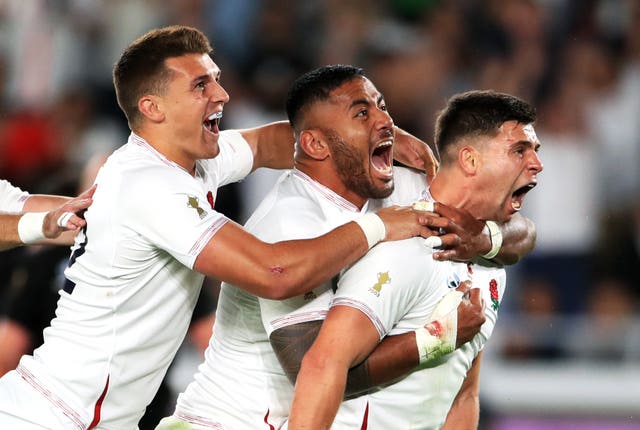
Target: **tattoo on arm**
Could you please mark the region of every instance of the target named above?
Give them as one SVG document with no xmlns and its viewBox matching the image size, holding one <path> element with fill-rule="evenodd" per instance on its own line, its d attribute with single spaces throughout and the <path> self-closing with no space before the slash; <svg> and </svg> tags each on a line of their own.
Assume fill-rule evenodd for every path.
<svg viewBox="0 0 640 430">
<path fill-rule="evenodd" d="M 346 398 L 352 398 L 373 391 L 378 386 L 392 381 L 415 369 L 419 362 L 419 357 L 412 332 L 400 335 L 387 337 L 366 360 L 350 369 L 347 377 Z M 274 331 L 270 337 L 270 342 L 283 369 L 292 384 L 294 384 L 304 355 L 311 346 L 319 332 L 323 321 L 311 321 L 285 327 Z"/>
<path fill-rule="evenodd" d="M 270 343 L 276 354 L 281 366 L 292 384 L 294 384 L 298 373 L 300 369 L 301 362 L 304 355 L 311 346 L 316 338 L 322 324 L 322 320 L 317 320 L 291 325 L 274 331 L 270 337 Z"/>
</svg>

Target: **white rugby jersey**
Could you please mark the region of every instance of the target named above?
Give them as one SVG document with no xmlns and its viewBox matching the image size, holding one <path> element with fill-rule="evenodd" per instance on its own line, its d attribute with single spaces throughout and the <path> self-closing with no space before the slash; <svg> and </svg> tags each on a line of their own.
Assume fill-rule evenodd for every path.
<svg viewBox="0 0 640 430">
<path fill-rule="evenodd" d="M 5 180 L 0 180 L 0 212 L 11 213 L 17 213 L 22 211 L 26 201 L 30 196 L 29 192 L 23 191 L 19 188 L 14 186 L 9 182 Z"/>
<path fill-rule="evenodd" d="M 65 275 L 69 279 L 60 295 L 55 318 L 44 332 L 44 344 L 31 355 L 23 357 L 17 370 L 30 384 L 49 398 L 52 407 L 73 418 L 76 428 L 83 429 L 97 422 L 98 428 L 124 430 L 137 428 L 137 423 L 156 392 L 186 332 L 203 280 L 203 275 L 192 270 L 196 257 L 227 219 L 213 209 L 217 187 L 241 179 L 251 172 L 253 157 L 249 146 L 238 132 L 228 131 L 220 134 L 220 154 L 212 159 L 198 161 L 194 177 L 158 152 L 139 136 L 132 134 L 127 144 L 113 153 L 99 172 L 93 204 L 84 215 L 88 225 L 78 237 Z"/>
<path fill-rule="evenodd" d="M 486 304 L 485 311 L 487 318 L 479 333 L 472 340 L 450 354 L 439 365 L 411 373 L 398 382 L 365 397 L 368 408 L 368 430 L 396 429 L 412 429 L 435 430 L 442 426 L 450 408 L 474 359 L 490 336 L 497 320 L 497 312 L 504 293 L 506 277 L 504 269 L 484 267 L 478 265 L 434 260 L 432 256 L 433 250 L 424 246 L 424 239 L 414 238 L 402 241 L 384 243 L 375 247 L 342 275 L 332 306 L 343 305 L 354 307 L 368 316 L 381 338 L 387 335 L 393 335 L 415 330 L 428 321 L 438 302 L 449 290 L 457 287 L 462 280 L 471 279 L 474 288 L 480 288 Z M 332 428 L 356 428 L 363 421 L 360 416 L 346 416 L 341 409 Z"/>
<path fill-rule="evenodd" d="M 201 364 L 194 380 L 180 396 L 174 416 L 192 423 L 215 429 L 278 429 L 288 414 L 293 388 L 280 366 L 271 346 L 261 319 L 269 321 L 274 312 L 271 307 L 279 311 L 299 311 L 295 317 L 283 319 L 289 324 L 305 321 L 324 319 L 332 296 L 331 283 L 329 282 L 302 296 L 283 301 L 262 300 L 227 283 L 222 286 L 212 338 L 205 354 L 205 362 Z M 366 211 L 367 205 L 362 210 L 296 169 L 283 174 L 248 221 L 245 228 L 262 240 L 270 242 L 316 237 L 358 217 Z M 281 325 L 277 317 L 272 324 L 268 321 L 269 333 Z"/>
</svg>

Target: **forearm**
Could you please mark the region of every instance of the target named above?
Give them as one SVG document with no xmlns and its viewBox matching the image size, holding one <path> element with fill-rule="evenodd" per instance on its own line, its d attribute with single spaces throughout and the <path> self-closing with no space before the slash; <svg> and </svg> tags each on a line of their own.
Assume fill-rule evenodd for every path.
<svg viewBox="0 0 640 430">
<path fill-rule="evenodd" d="M 293 167 L 293 162 L 294 146 L 295 142 L 292 129 L 288 121 L 272 122 L 266 125 L 250 129 L 239 130 L 252 149 L 254 156 L 254 161 L 253 170 L 262 167 L 277 169 L 285 169 Z"/>
<path fill-rule="evenodd" d="M 230 283 L 260 297 L 279 300 L 299 295 L 328 280 L 345 266 L 354 262 L 368 250 L 367 242 L 364 234 L 356 223 L 350 222 L 324 235 L 314 239 L 287 241 L 270 244 L 259 241 L 236 224 L 230 222 L 219 230 L 196 259 L 194 269 L 205 274 Z M 232 262 L 232 264 L 219 264 L 224 260 Z"/>
<path fill-rule="evenodd" d="M 494 260 L 503 265 L 511 265 L 516 263 L 530 252 L 534 248 L 536 239 L 536 231 L 534 223 L 526 217 L 515 214 L 510 221 L 500 226 L 503 238 L 503 243 L 501 248 Z"/>
<path fill-rule="evenodd" d="M 70 197 L 50 195 L 39 194 L 35 194 L 30 196 L 26 201 L 23 208 L 23 212 L 47 212 L 51 210 L 59 207 L 68 202 L 71 198 Z"/>
<path fill-rule="evenodd" d="M 483 352 L 480 352 L 475 358 L 451 407 L 442 430 L 476 430 L 478 426 L 480 409 L 479 402 L 479 385 L 480 365 Z"/>
<path fill-rule="evenodd" d="M 22 245 L 22 242 L 18 233 L 18 225 L 21 215 L 22 214 L 0 214 L 0 250 L 7 250 Z"/>
<path fill-rule="evenodd" d="M 346 372 L 346 366 L 338 364 L 325 354 L 316 354 L 311 350 L 303 361 L 295 389 L 294 397 L 291 408 L 288 427 L 291 430 L 313 429 L 321 430 L 330 428 L 342 400 L 345 386 Z"/>
<path fill-rule="evenodd" d="M 456 399 L 449 412 L 442 430 L 474 430 L 478 429 L 480 408 L 478 395 L 461 395 Z"/>
<path fill-rule="evenodd" d="M 419 364 L 419 356 L 414 331 L 404 334 L 385 337 L 364 361 L 349 370 L 345 395 L 348 398 L 364 394 L 377 386 L 388 384 L 416 369 Z"/>
</svg>

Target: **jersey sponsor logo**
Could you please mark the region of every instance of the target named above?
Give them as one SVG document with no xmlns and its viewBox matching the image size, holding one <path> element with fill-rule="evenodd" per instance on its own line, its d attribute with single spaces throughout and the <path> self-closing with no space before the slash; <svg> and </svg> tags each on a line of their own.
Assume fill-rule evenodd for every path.
<svg viewBox="0 0 640 430">
<path fill-rule="evenodd" d="M 377 297 L 379 297 L 381 290 L 383 285 L 388 284 L 392 281 L 389 275 L 389 274 L 388 270 L 387 272 L 381 272 L 377 273 L 377 282 L 368 290 L 371 292 Z"/>
<path fill-rule="evenodd" d="M 188 206 L 196 210 L 200 219 L 202 219 L 207 215 L 207 211 L 204 210 L 200 205 L 198 197 L 189 195 L 188 197 L 187 206 Z"/>
<path fill-rule="evenodd" d="M 212 191 L 208 191 L 207 195 L 206 195 L 208 203 L 209 203 L 212 210 L 214 209 L 214 199 Z"/>
</svg>

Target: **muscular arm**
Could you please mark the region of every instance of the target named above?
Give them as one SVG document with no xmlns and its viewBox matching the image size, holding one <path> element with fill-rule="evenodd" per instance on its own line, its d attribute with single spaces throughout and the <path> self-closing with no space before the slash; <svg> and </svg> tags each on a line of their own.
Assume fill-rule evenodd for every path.
<svg viewBox="0 0 640 430">
<path fill-rule="evenodd" d="M 408 332 L 398 335 L 386 336 L 364 360 L 349 369 L 347 379 L 345 394 L 347 398 L 359 396 L 378 386 L 388 384 L 401 377 L 417 369 L 419 364 L 419 355 L 414 332 Z M 313 343 L 320 331 L 322 321 L 311 321 L 284 327 L 274 331 L 270 337 L 271 344 L 281 365 L 293 385 L 296 380 L 302 359 Z M 480 292 L 477 288 L 469 290 L 467 284 L 458 288 L 464 292 L 469 292 L 469 300 L 463 300 L 458 308 L 456 348 L 472 339 L 478 332 L 485 319 L 483 311 L 484 305 Z"/>
<path fill-rule="evenodd" d="M 285 169 L 293 167 L 294 141 L 293 131 L 288 121 L 280 121 L 249 129 L 238 130 L 249 144 L 253 152 L 254 160 L 252 171 L 262 167 L 277 169 Z"/>
<path fill-rule="evenodd" d="M 437 149 L 431 147 L 421 140 L 407 132 L 397 127 L 394 127 L 396 138 L 394 146 L 394 159 L 408 166 L 424 171 L 427 177 L 427 182 L 430 182 L 435 176 L 439 165 L 436 153 Z"/>
<path fill-rule="evenodd" d="M 388 336 L 383 339 L 366 359 L 348 370 L 345 394 L 347 398 L 362 394 L 376 386 L 388 383 L 416 369 L 419 363 L 419 355 L 413 331 L 399 335 Z M 322 321 L 311 321 L 285 327 L 274 331 L 270 337 L 270 341 L 280 363 L 292 384 L 295 384 L 303 358 L 320 332 Z"/>
<path fill-rule="evenodd" d="M 314 239 L 287 241 L 270 244 L 260 241 L 237 224 L 230 221 L 225 224 L 210 240 L 196 259 L 194 269 L 208 276 L 231 283 L 238 287 L 258 296 L 271 299 L 282 299 L 299 295 L 328 280 L 345 266 L 352 263 L 365 254 L 368 249 L 366 238 L 361 228 L 354 222 L 350 222 Z M 385 224 L 386 230 L 385 240 L 397 240 L 420 235 L 427 237 L 432 234 L 425 226 L 431 219 L 408 208 L 382 208 L 378 214 Z"/>
<path fill-rule="evenodd" d="M 7 250 L 22 245 L 22 242 L 18 234 L 18 224 L 21 214 L 0 214 L 0 250 Z"/>
<path fill-rule="evenodd" d="M 289 422 L 289 429 L 329 429 L 343 397 L 348 369 L 362 360 L 371 352 L 378 342 L 378 333 L 369 319 L 361 312 L 353 308 L 345 306 L 335 306 L 329 313 L 315 342 L 304 357 L 296 384 Z"/>
<path fill-rule="evenodd" d="M 473 362 L 449 412 L 442 430 L 474 430 L 478 428 L 480 410 L 479 399 L 479 385 L 480 365 L 482 353 L 481 351 Z"/>
<path fill-rule="evenodd" d="M 510 221 L 500 226 L 503 237 L 503 244 L 498 255 L 493 259 L 498 263 L 504 265 L 511 265 L 516 263 L 530 252 L 532 251 L 535 245 L 536 237 L 536 230 L 533 221 L 521 215 L 515 214 Z"/>
</svg>

